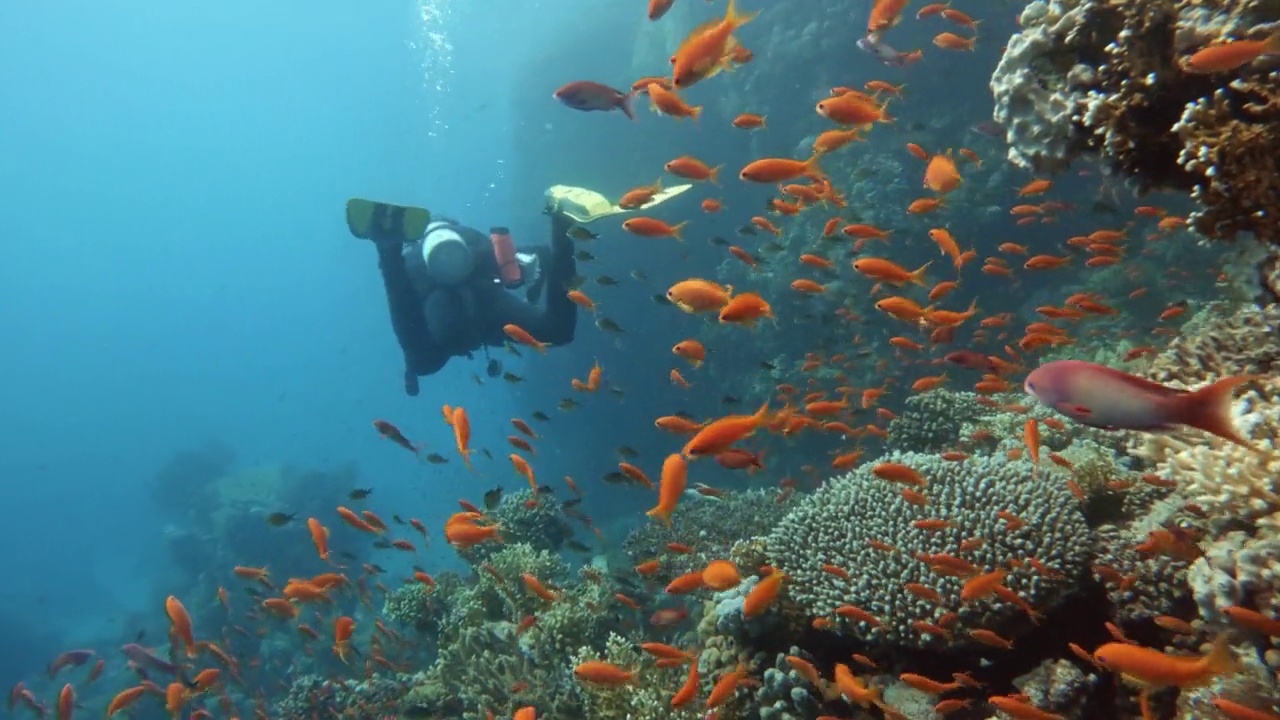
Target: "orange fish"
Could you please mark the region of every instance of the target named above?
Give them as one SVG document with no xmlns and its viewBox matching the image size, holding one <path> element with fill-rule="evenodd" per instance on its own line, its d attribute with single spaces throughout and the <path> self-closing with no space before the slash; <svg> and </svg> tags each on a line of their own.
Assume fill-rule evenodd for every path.
<svg viewBox="0 0 1280 720">
<path fill-rule="evenodd" d="M 676 453 L 668 456 L 663 465 L 659 489 L 659 503 L 645 514 L 662 520 L 667 526 L 671 525 L 670 516 L 676 508 L 687 486 L 687 463 L 681 454 Z"/>
<path fill-rule="evenodd" d="M 626 220 L 623 224 L 623 229 L 631 233 L 644 237 L 672 237 L 683 242 L 681 231 L 688 221 L 683 221 L 673 226 L 661 220 L 645 217 L 637 217 Z"/>
<path fill-rule="evenodd" d="M 469 469 L 473 469 L 469 458 L 472 451 L 469 447 L 471 431 L 468 415 L 461 406 L 452 411 L 450 423 L 453 427 L 457 449 L 462 456 L 465 463 Z"/>
<path fill-rule="evenodd" d="M 933 39 L 933 43 L 938 47 L 944 49 L 970 51 L 975 50 L 976 38 L 967 38 L 948 32 L 944 32 L 939 34 Z"/>
<path fill-rule="evenodd" d="M 776 183 L 800 177 L 807 177 L 815 179 L 826 177 L 818 164 L 820 155 L 815 154 L 805 161 L 801 161 L 785 158 L 766 158 L 754 161 L 745 166 L 740 172 L 739 177 L 745 181 L 761 183 Z"/>
<path fill-rule="evenodd" d="M 666 294 L 667 299 L 686 313 L 697 313 L 713 311 L 719 311 L 729 303 L 733 292 L 733 286 L 723 286 L 710 281 L 699 279 L 690 279 L 676 283 L 669 288 Z"/>
<path fill-rule="evenodd" d="M 749 436 L 768 422 L 769 416 L 768 403 L 764 403 L 754 415 L 731 415 L 715 420 L 698 431 L 696 435 L 688 441 L 682 450 L 682 454 L 687 457 L 699 457 L 707 455 L 717 455 L 723 452 L 739 441 Z"/>
<path fill-rule="evenodd" d="M 875 0 L 868 22 L 867 32 L 879 34 L 895 26 L 901 19 L 902 14 L 910 0 Z"/>
<path fill-rule="evenodd" d="M 757 13 L 738 13 L 735 0 L 730 0 L 724 18 L 718 22 L 709 23 L 697 29 L 685 40 L 672 58 L 672 78 L 675 86 L 684 89 L 716 73 L 722 66 L 731 49 L 731 37 L 733 32 L 753 19 Z"/>
<path fill-rule="evenodd" d="M 945 154 L 934 155 L 930 160 L 924 176 L 924 186 L 936 192 L 944 194 L 951 192 L 958 188 L 963 180 L 956 167 L 954 160 L 949 152 Z"/>
<path fill-rule="evenodd" d="M 686 155 L 667 162 L 664 166 L 667 172 L 682 178 L 698 181 L 708 181 L 718 185 L 718 174 L 724 165 L 717 166 L 713 168 L 693 156 Z"/>
<path fill-rule="evenodd" d="M 196 657 L 197 653 L 193 632 L 191 619 L 184 605 L 174 596 L 170 595 L 166 598 L 165 609 L 171 623 L 171 631 L 175 637 L 182 641 L 187 655 L 190 659 Z"/>
<path fill-rule="evenodd" d="M 775 318 L 771 306 L 757 293 L 749 292 L 740 294 L 732 298 L 721 310 L 719 317 L 720 323 L 738 323 L 752 328 L 760 318 Z"/>
<path fill-rule="evenodd" d="M 618 203 L 619 207 L 629 210 L 638 209 L 647 203 L 662 190 L 661 181 L 660 177 L 654 184 L 646 186 L 641 186 L 633 189 L 624 194 Z"/>
<path fill-rule="evenodd" d="M 783 581 L 789 576 L 778 570 L 774 570 L 771 574 L 759 581 L 747 594 L 744 600 L 744 617 L 751 618 L 760 615 L 773 604 L 781 590 Z"/>
<path fill-rule="evenodd" d="M 648 85 L 646 90 L 653 106 L 659 112 L 676 118 L 691 117 L 696 121 L 702 112 L 702 106 L 690 106 L 672 90 L 668 90 L 660 84 L 655 82 Z"/>
<path fill-rule="evenodd" d="M 342 616 L 335 619 L 334 624 L 334 644 L 332 650 L 344 664 L 348 662 L 346 656 L 349 649 L 349 645 L 355 626 L 354 620 L 346 616 Z"/>
<path fill-rule="evenodd" d="M 581 681 L 599 685 L 615 687 L 635 683 L 635 673 L 626 671 L 614 664 L 603 661 L 589 661 L 577 665 L 574 670 L 575 676 Z"/>
<path fill-rule="evenodd" d="M 754 129 L 766 127 L 766 116 L 749 113 L 742 113 L 732 121 L 732 126 L 743 129 Z"/>
<path fill-rule="evenodd" d="M 695 339 L 687 339 L 678 343 L 672 348 L 672 352 L 676 355 L 688 361 L 696 368 L 700 367 L 705 360 L 706 356 L 706 350 L 702 343 Z"/>
<path fill-rule="evenodd" d="M 883 258 L 863 257 L 853 262 L 853 269 L 858 272 L 877 281 L 887 283 L 899 287 L 907 283 L 913 283 L 922 287 L 927 286 L 924 274 L 931 263 L 927 263 L 914 271 L 909 271 L 893 262 Z"/>
<path fill-rule="evenodd" d="M 537 340 L 529 333 L 515 324 L 505 324 L 503 328 L 504 333 L 510 338 L 518 343 L 535 348 L 544 355 L 546 351 L 546 344 Z"/>
<path fill-rule="evenodd" d="M 1096 649 L 1093 654 L 1093 661 L 1100 667 L 1118 673 L 1129 682 L 1150 688 L 1160 688 L 1174 686 L 1185 689 L 1205 686 L 1218 676 L 1237 672 L 1240 668 L 1225 636 L 1220 636 L 1215 642 L 1211 651 L 1203 656 L 1174 656 L 1149 648 L 1121 642 L 1108 643 Z"/>
<path fill-rule="evenodd" d="M 1280 53 L 1280 32 L 1276 32 L 1264 40 L 1245 40 L 1229 41 L 1202 49 L 1191 55 L 1183 65 L 1184 70 L 1195 73 L 1208 73 L 1232 70 L 1249 63 L 1264 55 L 1274 55 Z"/>
<path fill-rule="evenodd" d="M 816 104 L 815 109 L 818 114 L 840 125 L 851 126 L 856 129 L 867 128 L 877 122 L 892 122 L 892 118 L 888 115 L 884 104 L 879 103 L 872 97 L 856 92 L 850 92 L 842 95 L 827 98 Z"/>
</svg>

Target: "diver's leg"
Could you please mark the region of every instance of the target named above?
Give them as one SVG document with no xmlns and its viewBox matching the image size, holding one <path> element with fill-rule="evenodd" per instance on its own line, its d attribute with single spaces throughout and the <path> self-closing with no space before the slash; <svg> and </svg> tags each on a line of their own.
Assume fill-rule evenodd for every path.
<svg viewBox="0 0 1280 720">
<path fill-rule="evenodd" d="M 567 344 L 573 341 L 576 330 L 578 306 L 568 297 L 569 284 L 577 273 L 573 243 L 568 234 L 573 225 L 572 219 L 561 213 L 552 213 L 551 218 L 551 251 L 546 265 L 545 314 L 548 319 L 548 341 L 558 344 Z"/>
<path fill-rule="evenodd" d="M 437 364 L 429 342 L 425 319 L 415 290 L 405 268 L 401 251 L 401 244 L 398 240 L 376 242 L 380 268 L 384 283 L 393 329 L 404 356 L 405 369 L 404 373 L 405 391 L 411 396 L 416 396 L 418 392 L 417 376 L 435 372 L 443 364 L 443 360 Z"/>
</svg>

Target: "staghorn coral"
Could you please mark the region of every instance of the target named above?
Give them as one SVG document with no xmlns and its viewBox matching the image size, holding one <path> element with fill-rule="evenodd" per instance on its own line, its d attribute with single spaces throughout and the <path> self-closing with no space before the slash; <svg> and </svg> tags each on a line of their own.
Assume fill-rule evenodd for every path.
<svg viewBox="0 0 1280 720">
<path fill-rule="evenodd" d="M 1179 334 L 1143 374 L 1147 378 L 1160 383 L 1176 382 L 1186 386 L 1210 382 L 1232 374 L 1266 375 L 1280 372 L 1280 334 L 1275 333 L 1280 324 L 1280 306 L 1253 307 L 1247 306 L 1232 311 L 1222 304 L 1212 304 L 1198 312 L 1182 328 Z"/>
<path fill-rule="evenodd" d="M 585 714 L 576 715 L 584 720 L 668 720 L 694 720 L 701 716 L 696 702 L 679 709 L 670 707 L 670 700 L 687 676 L 687 668 L 660 669 L 653 666 L 637 647 L 637 643 L 617 634 L 610 634 L 602 651 L 589 647 L 580 648 L 569 660 L 570 667 L 589 661 L 604 660 L 635 672 L 635 682 L 615 688 L 583 682 L 576 684 L 576 694 L 580 699 Z"/>
<path fill-rule="evenodd" d="M 850 603 L 878 616 L 882 626 L 872 629 L 840 620 L 837 632 L 859 634 L 866 642 L 884 647 L 922 647 L 941 642 L 942 638 L 918 633 L 911 625 L 916 621 L 932 622 L 949 609 L 959 611 L 960 619 L 954 633 L 958 643 L 964 642 L 966 630 L 998 626 L 1006 636 L 1017 634 L 1020 611 L 1007 603 L 986 601 L 960 605 L 960 579 L 938 576 L 914 556 L 918 553 L 953 553 L 965 538 L 986 538 L 986 543 L 964 557 L 986 571 L 1004 565 L 1010 557 L 1034 557 L 1062 575 L 1058 580 L 1021 570 L 1011 572 L 1004 583 L 1041 611 L 1050 608 L 1072 589 L 1090 555 L 1092 536 L 1076 503 L 1060 479 L 1032 471 L 1030 463 L 978 456 L 962 462 L 949 462 L 930 454 L 892 453 L 881 460 L 900 463 L 916 468 L 928 481 L 929 507 L 917 507 L 903 499 L 898 486 L 876 477 L 868 466 L 834 479 L 798 505 L 772 532 L 767 541 L 772 562 L 792 577 L 787 595 L 811 616 L 831 616 L 836 607 Z M 904 590 L 904 583 L 921 583 L 939 591 L 943 601 L 935 605 Z M 1026 526 L 1010 531 L 995 514 L 1003 509 L 1024 521 Z M 914 527 L 914 520 L 943 519 L 953 526 L 934 531 Z M 821 570 L 823 563 L 839 566 L 852 574 L 850 581 Z M 870 547 L 869 539 L 891 544 L 897 551 L 885 552 Z"/>
<path fill-rule="evenodd" d="M 519 644 L 525 655 L 547 664 L 558 664 L 580 647 L 587 646 L 597 647 L 603 645 L 609 631 L 621 626 L 621 619 L 605 609 L 617 605 L 614 595 L 616 589 L 604 575 L 589 568 L 580 568 L 578 581 L 562 590 L 559 598 L 537 613 L 537 622 L 520 636 Z"/>
<path fill-rule="evenodd" d="M 521 574 L 529 573 L 545 584 L 553 584 L 563 579 L 568 573 L 568 567 L 558 555 L 546 550 L 537 550 L 525 543 L 500 545 L 487 561 L 490 570 L 481 570 L 476 573 L 474 581 L 467 585 L 460 585 L 447 599 L 445 620 L 447 624 L 473 625 L 479 622 L 502 619 L 514 622 L 525 616 L 544 610 L 546 602 L 526 591 L 521 582 Z"/>
<path fill-rule="evenodd" d="M 582 709 L 565 666 L 537 662 L 520 651 L 514 624 L 501 622 L 450 628 L 451 641 L 442 645 L 438 659 L 404 696 L 402 712 L 417 716 L 479 720 L 486 717 L 485 709 L 510 714 L 517 707 L 530 704 L 538 706 L 540 715 L 549 718 L 582 718 Z M 511 690 L 519 683 L 527 683 L 526 690 L 512 695 Z"/>
</svg>

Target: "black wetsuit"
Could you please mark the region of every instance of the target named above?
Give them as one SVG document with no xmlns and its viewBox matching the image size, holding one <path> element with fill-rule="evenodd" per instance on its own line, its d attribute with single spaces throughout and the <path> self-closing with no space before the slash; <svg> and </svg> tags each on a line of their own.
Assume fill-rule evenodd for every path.
<svg viewBox="0 0 1280 720">
<path fill-rule="evenodd" d="M 573 222 L 561 214 L 552 214 L 551 248 L 534 248 L 540 259 L 544 300 L 542 308 L 506 289 L 498 280 L 499 270 L 489 237 L 470 227 L 451 225 L 469 246 L 475 263 L 470 278 L 456 285 L 415 283 L 406 265 L 405 245 L 399 238 L 375 239 L 394 332 L 403 351 L 405 391 L 412 396 L 418 395 L 418 377 L 436 373 L 454 356 L 468 356 L 483 345 L 501 346 L 507 338 L 503 329 L 506 324 L 518 325 L 540 341 L 563 346 L 574 339 L 578 308 L 567 296 L 569 282 L 576 274 L 574 251 L 568 232 Z"/>
</svg>

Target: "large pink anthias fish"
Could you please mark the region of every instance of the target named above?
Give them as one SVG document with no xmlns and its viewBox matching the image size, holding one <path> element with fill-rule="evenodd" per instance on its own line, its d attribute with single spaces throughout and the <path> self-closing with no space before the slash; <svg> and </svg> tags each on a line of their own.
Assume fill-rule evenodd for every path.
<svg viewBox="0 0 1280 720">
<path fill-rule="evenodd" d="M 1024 384 L 1025 390 L 1046 405 L 1081 424 L 1111 430 L 1163 431 L 1179 426 L 1193 427 L 1246 447 L 1253 447 L 1237 431 L 1230 415 L 1234 389 L 1255 376 L 1236 376 L 1225 378 L 1199 390 L 1189 391 L 1168 387 L 1104 366 L 1079 360 L 1065 360 L 1046 363 L 1029 374 Z"/>
</svg>

